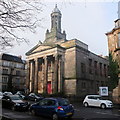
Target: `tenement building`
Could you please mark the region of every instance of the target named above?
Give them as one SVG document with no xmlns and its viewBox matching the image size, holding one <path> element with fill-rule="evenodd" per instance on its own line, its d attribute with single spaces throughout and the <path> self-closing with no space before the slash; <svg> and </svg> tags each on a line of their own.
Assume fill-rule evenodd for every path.
<svg viewBox="0 0 120 120">
<path fill-rule="evenodd" d="M 106 34 L 108 38 L 108 45 L 109 53 L 111 53 L 112 54 L 114 59 L 117 60 L 117 61 L 120 67 L 120 1 L 118 4 L 118 18 L 119 19 L 115 20 L 115 26 L 111 31 L 106 33 Z"/>
<path fill-rule="evenodd" d="M 119 66 L 119 70 L 120 68 L 120 0 L 118 3 L 118 18 L 119 19 L 115 20 L 115 26 L 114 27 L 110 32 L 106 33 L 108 40 L 108 45 L 109 53 L 111 53 L 113 57 L 113 59 L 117 61 Z M 119 80 L 118 86 L 113 90 L 113 97 L 114 95 L 116 99 L 117 98 L 118 99 L 114 100 L 120 103 L 120 97 L 117 96 L 120 96 L 120 73 L 118 74 Z"/>
<path fill-rule="evenodd" d="M 11 87 L 11 91 L 24 90 L 25 86 L 25 63 L 21 58 L 21 57 L 11 55 L 3 53 L 0 56 L 0 74 L 1 72 L 0 77 L 0 90 L 2 91 L 6 91 L 10 90 Z"/>
<path fill-rule="evenodd" d="M 42 44 L 42 42 L 40 42 L 34 47 L 26 53 L 27 57 L 27 64 L 28 68 L 27 80 L 26 85 L 30 92 L 34 92 L 51 94 L 58 93 L 63 93 L 67 95 L 83 96 L 87 94 L 93 94 L 98 93 L 99 86 L 106 86 L 107 84 L 107 78 L 108 60 L 89 51 L 88 49 L 88 45 L 76 39 L 67 40 L 66 37 L 66 33 L 65 31 L 61 32 L 61 19 L 62 15 L 60 10 L 58 9 L 57 4 L 51 14 L 51 27 L 50 31 L 48 30 L 47 29 L 45 39 Z"/>
</svg>

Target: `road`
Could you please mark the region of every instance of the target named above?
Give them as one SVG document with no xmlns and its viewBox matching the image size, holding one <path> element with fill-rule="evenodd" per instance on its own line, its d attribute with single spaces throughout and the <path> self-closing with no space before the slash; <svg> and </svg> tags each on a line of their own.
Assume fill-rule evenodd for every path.
<svg viewBox="0 0 120 120">
<path fill-rule="evenodd" d="M 107 109 L 103 109 L 91 107 L 86 108 L 81 105 L 81 104 L 76 103 L 74 104 L 73 104 L 75 109 L 75 113 L 72 119 L 73 120 L 120 120 L 120 110 L 119 108 Z M 5 116 L 11 118 L 15 120 L 49 120 L 49 118 L 46 118 L 38 116 L 33 116 L 28 112 L 13 111 L 9 109 L 2 109 L 2 113 L 4 117 Z"/>
</svg>

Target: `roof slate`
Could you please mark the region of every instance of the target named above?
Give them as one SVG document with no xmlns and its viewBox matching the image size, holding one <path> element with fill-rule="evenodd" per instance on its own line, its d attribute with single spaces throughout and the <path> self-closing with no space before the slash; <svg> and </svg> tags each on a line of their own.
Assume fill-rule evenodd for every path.
<svg viewBox="0 0 120 120">
<path fill-rule="evenodd" d="M 14 62 L 23 63 L 22 59 L 19 57 L 7 54 L 3 53 L 2 56 L 1 60 L 2 59 L 3 60 L 10 61 Z"/>
</svg>

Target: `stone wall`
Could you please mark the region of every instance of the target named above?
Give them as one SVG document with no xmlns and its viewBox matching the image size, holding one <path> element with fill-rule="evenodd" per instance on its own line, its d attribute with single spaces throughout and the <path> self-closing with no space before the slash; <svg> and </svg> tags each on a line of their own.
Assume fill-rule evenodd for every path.
<svg viewBox="0 0 120 120">
<path fill-rule="evenodd" d="M 108 80 L 107 76 L 108 76 L 107 70 L 108 66 L 108 60 L 105 59 L 100 56 L 97 55 L 85 49 L 79 48 L 81 47 L 76 47 L 76 77 L 77 75 L 76 80 L 77 78 L 76 83 L 77 81 L 76 86 L 77 97 L 78 96 L 82 96 L 82 97 L 86 95 L 87 94 L 98 94 L 99 87 L 102 86 L 108 86 L 107 84 Z M 101 65 L 101 74 L 100 71 L 100 63 Z M 91 60 L 91 64 L 90 66 L 90 62 Z M 95 64 L 96 62 L 96 66 L 95 68 Z"/>
<path fill-rule="evenodd" d="M 120 80 L 118 85 L 114 90 L 113 88 L 112 98 L 114 103 L 120 104 Z"/>
<path fill-rule="evenodd" d="M 65 53 L 65 59 L 64 63 L 65 61 L 65 65 L 64 72 L 65 70 L 64 77 L 64 90 L 65 94 L 70 95 L 76 95 L 76 56 L 75 47 L 69 49 L 67 49 Z"/>
</svg>

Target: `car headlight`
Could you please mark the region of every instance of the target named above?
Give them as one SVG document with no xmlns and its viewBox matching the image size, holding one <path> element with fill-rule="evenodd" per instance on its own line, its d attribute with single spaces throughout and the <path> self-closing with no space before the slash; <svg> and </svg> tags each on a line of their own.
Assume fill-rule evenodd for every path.
<svg viewBox="0 0 120 120">
<path fill-rule="evenodd" d="M 112 102 L 107 102 L 107 104 L 112 104 Z"/>
<path fill-rule="evenodd" d="M 16 106 L 20 106 L 20 104 L 18 103 L 16 103 Z"/>
</svg>

